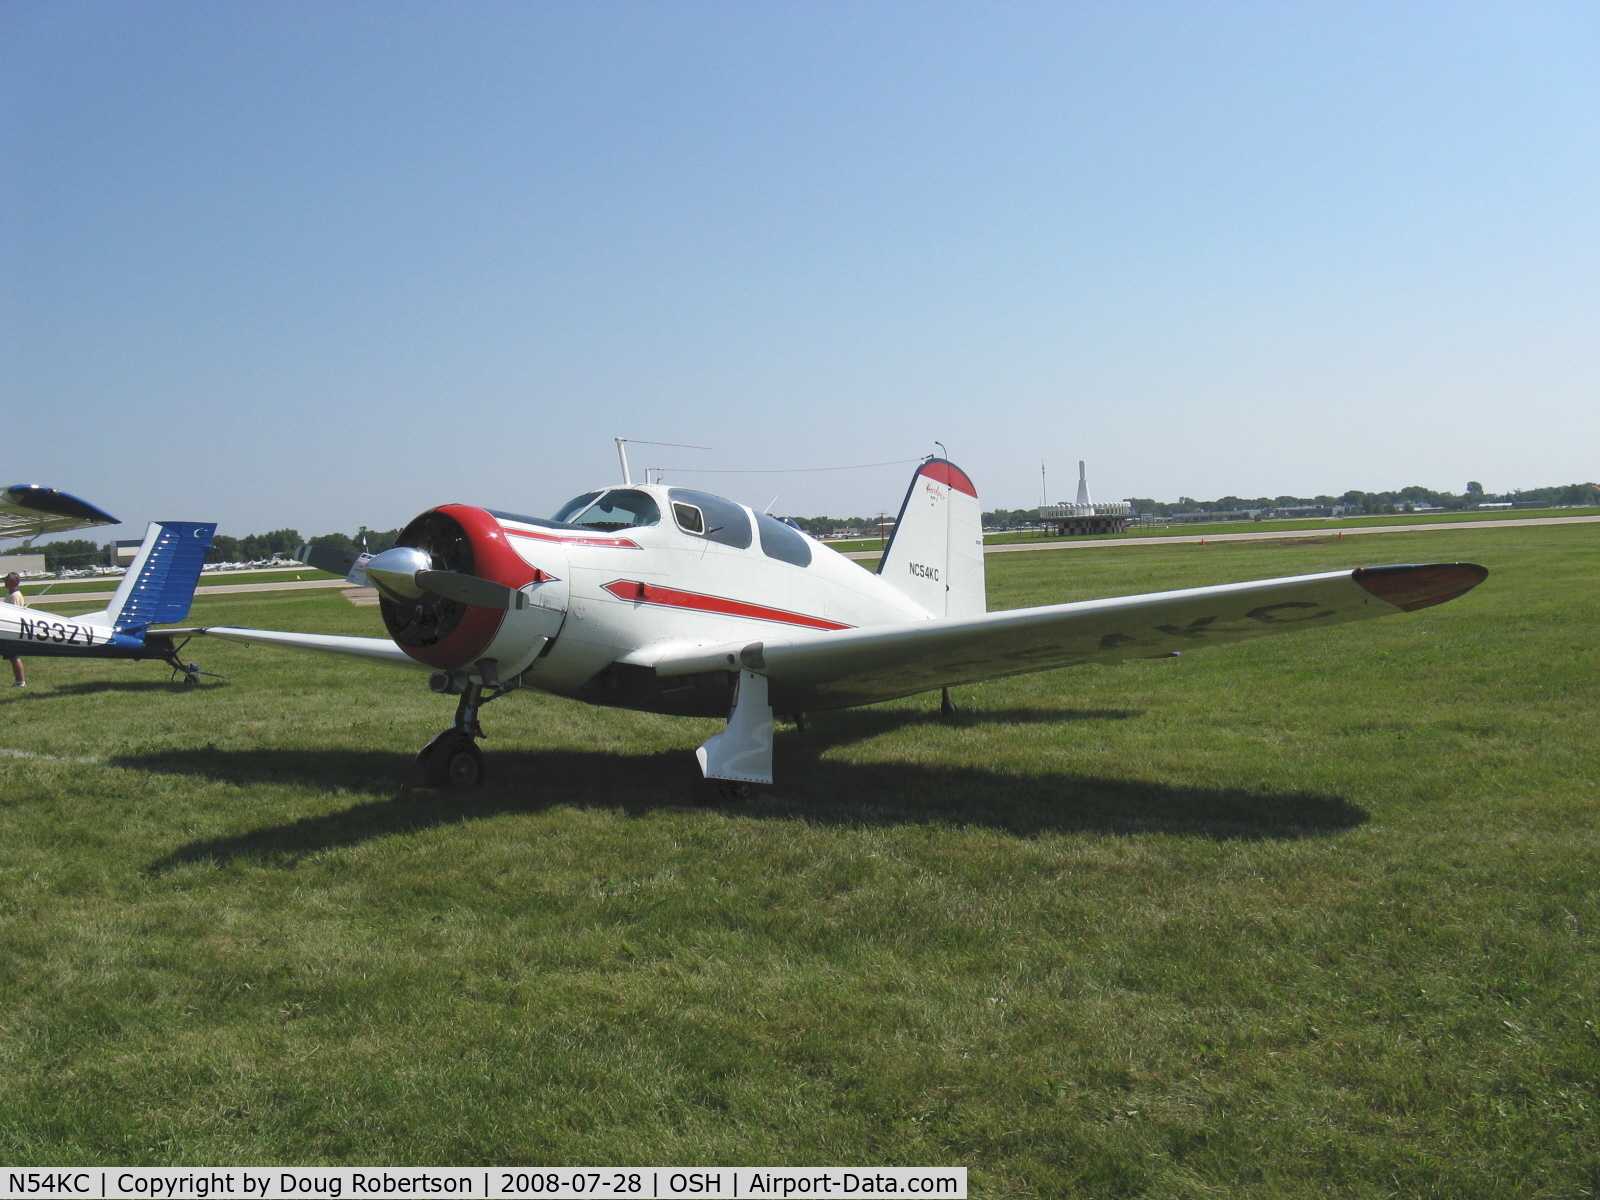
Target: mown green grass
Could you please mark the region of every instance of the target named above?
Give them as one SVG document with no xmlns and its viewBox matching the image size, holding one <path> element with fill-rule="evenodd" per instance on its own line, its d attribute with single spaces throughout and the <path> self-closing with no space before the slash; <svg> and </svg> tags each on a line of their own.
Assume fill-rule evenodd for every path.
<svg viewBox="0 0 1600 1200">
<path fill-rule="evenodd" d="M 1084 542 L 1135 537 L 1205 536 L 1249 532 L 1315 532 L 1335 536 L 1340 529 L 1425 524 L 1468 523 L 1600 515 L 1600 508 L 1568 508 L 1540 510 L 1504 510 L 1400 514 L 1335 518 L 1274 519 L 1261 522 L 1243 521 L 1223 521 L 1191 524 L 1133 525 L 1122 533 L 1062 536 L 1052 531 L 1040 530 L 988 533 L 983 538 L 985 545 L 1027 544 L 1041 542 Z M 843 553 L 883 550 L 885 542 L 881 537 L 831 541 L 830 546 Z"/>
<path fill-rule="evenodd" d="M 1115 534 L 1076 535 L 1066 538 L 1050 531 L 1025 531 L 985 535 L 985 545 L 1013 544 L 1046 541 L 1090 541 L 1108 538 L 1188 536 L 1208 536 L 1232 533 L 1304 532 L 1311 531 L 1332 536 L 1342 529 L 1392 526 L 1489 522 L 1600 515 L 1600 508 L 1567 509 L 1466 511 L 1411 513 L 1331 518 L 1297 518 L 1271 519 L 1258 522 L 1243 520 L 1130 526 L 1124 533 Z"/>
<path fill-rule="evenodd" d="M 411 755 L 450 715 L 417 675 L 351 662 L 196 641 L 189 653 L 227 680 L 186 691 L 155 664 L 31 663 L 31 689 L 4 694 L 0 748 L 35 756 L 1 758 L 0 1156 L 13 1163 L 880 1163 L 968 1165 L 975 1196 L 1587 1196 L 1600 1190 L 1600 841 L 1595 822 L 1600 533 L 1581 527 L 1369 536 L 1343 545 L 1241 543 L 996 556 L 988 564 L 993 608 L 1395 561 L 1480 560 L 1493 574 L 1464 600 L 1414 614 L 1155 661 L 1003 680 L 958 690 L 961 717 L 939 721 L 935 696 L 831 715 L 780 732 L 775 795 L 719 812 L 683 804 L 692 748 L 718 725 L 602 710 L 537 695 L 514 695 L 485 709 L 492 783 L 467 798 L 413 787 Z M 202 599 L 196 620 L 373 634 L 377 615 L 329 593 Z"/>
<path fill-rule="evenodd" d="M 75 578 L 60 580 L 24 581 L 21 589 L 34 605 L 47 607 L 59 597 L 88 592 L 95 593 L 114 592 L 121 581 L 121 575 L 97 578 Z M 334 574 L 307 567 L 298 567 L 281 570 L 257 570 L 230 572 L 209 572 L 201 574 L 197 586 L 201 588 L 241 584 L 258 584 L 298 580 L 333 579 Z"/>
</svg>

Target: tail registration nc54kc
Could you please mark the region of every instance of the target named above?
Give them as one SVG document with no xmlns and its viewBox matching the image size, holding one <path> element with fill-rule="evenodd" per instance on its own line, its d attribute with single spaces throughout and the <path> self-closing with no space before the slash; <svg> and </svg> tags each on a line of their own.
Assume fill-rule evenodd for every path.
<svg viewBox="0 0 1600 1200">
<path fill-rule="evenodd" d="M 479 712 L 484 703 L 526 686 L 598 704 L 671 714 L 726 717 L 728 726 L 696 751 L 706 793 L 729 800 L 772 780 L 773 715 L 856 706 L 995 677 L 1170 654 L 1203 646 L 1411 611 L 1454 599 L 1486 578 L 1484 567 L 1459 563 L 1377 567 L 987 613 L 979 500 L 970 478 L 950 461 L 933 457 L 917 467 L 877 573 L 870 572 L 784 522 L 719 496 L 665 485 L 626 485 L 585 492 L 548 519 L 449 503 L 417 516 L 390 550 L 354 561 L 336 551 L 313 553 L 311 562 L 377 588 L 387 639 L 215 627 L 203 632 L 242 641 L 359 656 L 430 671 L 433 691 L 459 696 L 453 725 L 433 739 L 419 757 L 432 784 L 471 785 L 483 779 Z"/>
</svg>

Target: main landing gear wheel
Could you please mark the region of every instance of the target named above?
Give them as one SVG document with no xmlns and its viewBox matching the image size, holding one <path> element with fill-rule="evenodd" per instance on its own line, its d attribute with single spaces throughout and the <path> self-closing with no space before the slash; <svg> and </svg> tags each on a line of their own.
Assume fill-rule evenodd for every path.
<svg viewBox="0 0 1600 1200">
<path fill-rule="evenodd" d="M 753 797 L 755 790 L 754 785 L 740 781 L 712 778 L 703 778 L 696 781 L 694 792 L 694 797 L 699 804 L 710 806 L 719 806 L 745 802 Z"/>
<path fill-rule="evenodd" d="M 470 735 L 453 728 L 438 734 L 417 757 L 428 786 L 462 789 L 478 786 L 484 781 L 485 773 L 483 755 Z"/>
</svg>

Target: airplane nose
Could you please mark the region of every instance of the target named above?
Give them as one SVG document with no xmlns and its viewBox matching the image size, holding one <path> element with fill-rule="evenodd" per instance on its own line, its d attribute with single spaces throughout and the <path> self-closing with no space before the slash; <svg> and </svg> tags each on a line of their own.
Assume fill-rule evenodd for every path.
<svg viewBox="0 0 1600 1200">
<path fill-rule="evenodd" d="M 366 563 L 365 572 L 370 583 L 383 594 L 394 600 L 414 600 L 423 595 L 424 590 L 417 582 L 417 573 L 433 569 L 432 556 L 421 549 L 407 546 L 396 546 L 375 556 Z"/>
</svg>

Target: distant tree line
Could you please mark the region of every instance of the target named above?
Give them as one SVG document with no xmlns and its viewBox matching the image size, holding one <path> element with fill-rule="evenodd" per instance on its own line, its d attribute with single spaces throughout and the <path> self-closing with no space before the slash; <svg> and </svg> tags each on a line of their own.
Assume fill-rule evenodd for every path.
<svg viewBox="0 0 1600 1200">
<path fill-rule="evenodd" d="M 1206 502 L 1183 496 L 1173 503 L 1146 498 L 1130 498 L 1134 513 L 1162 516 L 1191 512 L 1213 512 L 1302 507 L 1342 508 L 1347 512 L 1367 514 L 1400 514 L 1428 506 L 1457 512 L 1489 503 L 1508 503 L 1530 507 L 1547 507 L 1600 505 L 1600 484 L 1580 483 L 1489 494 L 1478 481 L 1469 481 L 1461 495 L 1415 485 L 1388 492 L 1348 491 L 1339 496 L 1323 495 L 1244 498 L 1230 495 Z M 250 562 L 292 558 L 306 540 L 293 528 L 237 537 L 218 533 L 207 556 L 207 563 Z M 45 557 L 47 571 L 56 571 L 112 564 L 114 546 L 83 539 L 64 539 L 37 547 Z M 363 546 L 374 554 L 394 546 L 401 530 L 374 531 L 361 526 L 354 535 L 335 532 L 310 537 L 309 543 L 353 551 Z M 840 530 L 863 536 L 875 536 L 884 517 L 802 517 L 793 519 L 812 536 L 824 537 Z M 984 527 L 1005 529 L 1038 523 L 1039 509 L 995 509 L 981 514 Z"/>
<path fill-rule="evenodd" d="M 285 529 L 239 538 L 219 534 L 214 537 L 212 547 L 207 556 L 207 562 L 250 562 L 282 558 L 294 558 L 303 544 L 334 546 L 342 550 L 357 550 L 363 547 L 375 554 L 393 546 L 402 530 L 372 531 L 363 526 L 353 535 L 335 532 L 304 538 L 295 529 Z"/>
<path fill-rule="evenodd" d="M 1594 484 L 1580 483 L 1532 489 L 1519 489 L 1501 494 L 1487 494 L 1480 482 L 1470 480 L 1461 494 L 1435 490 L 1415 485 L 1393 491 L 1371 492 L 1352 490 L 1341 495 L 1289 496 L 1247 498 L 1231 495 L 1204 502 L 1184 495 L 1174 502 L 1163 502 L 1148 498 L 1129 498 L 1135 513 L 1162 516 L 1194 512 L 1221 512 L 1302 507 L 1342 508 L 1345 512 L 1367 514 L 1399 514 L 1429 507 L 1452 511 L 1467 510 L 1488 503 L 1508 503 L 1531 507 L 1582 506 L 1600 504 L 1600 491 Z M 1011 528 L 1039 521 L 1039 509 L 997 510 L 983 514 L 983 524 L 989 528 Z"/>
<path fill-rule="evenodd" d="M 96 565 L 106 565 L 111 559 L 111 545 L 102 546 L 87 539 L 65 539 L 42 545 L 29 552 L 44 554 L 46 570 L 54 572 L 67 569 L 79 569 Z"/>
<path fill-rule="evenodd" d="M 863 536 L 876 536 L 879 526 L 879 518 L 864 518 L 860 517 L 840 518 L 821 516 L 817 517 L 790 517 L 808 533 L 819 538 L 828 536 L 840 530 Z M 884 520 L 892 519 L 885 515 Z"/>
<path fill-rule="evenodd" d="M 296 529 L 280 529 L 261 534 L 252 534 L 240 537 L 223 534 L 214 535 L 212 546 L 206 556 L 206 563 L 249 562 L 268 561 L 274 558 L 293 559 L 300 547 L 308 541 Z M 35 551 L 44 555 L 46 570 L 52 572 L 112 565 L 114 558 L 114 543 L 101 544 L 87 539 L 64 539 L 40 545 Z M 324 534 L 309 539 L 310 544 L 335 546 L 341 549 L 356 549 L 362 537 L 368 549 L 376 553 L 393 546 L 402 530 L 372 531 L 361 527 L 354 536 L 341 533 Z"/>
</svg>

